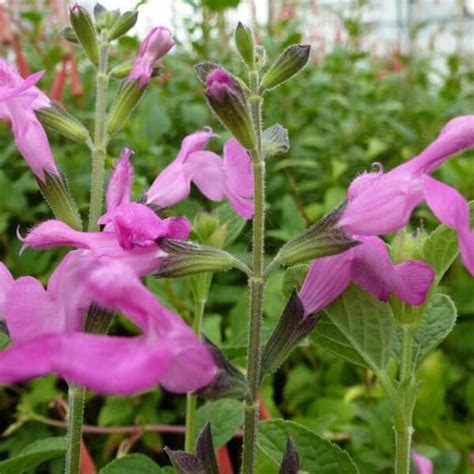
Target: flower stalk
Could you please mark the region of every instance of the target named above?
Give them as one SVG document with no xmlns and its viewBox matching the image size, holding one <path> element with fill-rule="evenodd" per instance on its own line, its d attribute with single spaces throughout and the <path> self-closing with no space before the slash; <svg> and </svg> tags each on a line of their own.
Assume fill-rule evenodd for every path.
<svg viewBox="0 0 474 474">
<path fill-rule="evenodd" d="M 264 294 L 264 264 L 265 200 L 265 165 L 262 153 L 262 129 L 261 116 L 262 98 L 258 91 L 259 75 L 257 70 L 253 69 L 249 72 L 250 92 L 250 104 L 252 117 L 256 138 L 256 144 L 251 152 L 253 169 L 254 191 L 254 212 L 252 238 L 252 249 L 253 275 L 248 279 L 249 289 L 249 327 L 247 377 L 249 388 L 249 394 L 246 399 L 242 470 L 245 474 L 251 474 L 255 472 L 256 460 L 256 447 L 259 409 L 258 400 L 258 391 L 260 383 L 261 359 L 261 340 Z"/>
<path fill-rule="evenodd" d="M 66 459 L 65 474 L 74 474 L 79 473 L 80 463 L 80 451 L 82 435 L 82 426 L 84 410 L 85 389 L 81 386 L 73 383 L 69 383 L 68 396 L 68 402 L 67 433 L 67 444 Z"/>
</svg>

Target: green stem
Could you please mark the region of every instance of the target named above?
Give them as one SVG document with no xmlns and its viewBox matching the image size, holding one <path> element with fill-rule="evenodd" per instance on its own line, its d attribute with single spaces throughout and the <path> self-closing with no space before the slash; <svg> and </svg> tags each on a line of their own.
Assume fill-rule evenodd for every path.
<svg viewBox="0 0 474 474">
<path fill-rule="evenodd" d="M 413 326 L 405 324 L 401 326 L 402 332 L 402 351 L 399 381 L 399 405 L 398 410 L 394 412 L 396 439 L 395 474 L 409 474 L 410 470 L 412 435 L 414 431 L 412 424 L 413 412 L 416 399 L 414 395 L 415 386 L 413 378 L 415 377 L 413 363 Z"/>
<path fill-rule="evenodd" d="M 195 280 L 197 288 L 194 297 L 194 304 L 195 308 L 194 313 L 193 323 L 192 327 L 195 334 L 201 337 L 204 313 L 211 282 L 212 278 L 212 274 L 207 273 L 195 277 Z M 186 398 L 185 451 L 190 452 L 194 452 L 194 445 L 196 437 L 196 419 L 197 397 L 192 393 L 188 393 Z"/>
<path fill-rule="evenodd" d="M 258 393 L 260 381 L 261 357 L 261 338 L 263 314 L 264 290 L 264 250 L 265 210 L 264 206 L 265 198 L 265 164 L 262 158 L 262 131 L 261 114 L 262 98 L 258 92 L 258 71 L 251 71 L 249 75 L 251 94 L 250 98 L 252 117 L 256 134 L 256 146 L 252 153 L 254 189 L 254 210 L 252 244 L 253 275 L 249 279 L 249 330 L 247 368 L 247 377 L 249 388 L 249 394 L 246 399 L 243 450 L 242 472 L 246 474 L 254 474 L 256 466 L 256 447 L 259 409 L 258 400 Z"/>
<path fill-rule="evenodd" d="M 66 467 L 65 468 L 65 474 L 78 474 L 80 466 L 80 456 L 82 433 L 82 425 L 84 409 L 84 405 L 85 389 L 78 385 L 69 382 L 68 399 L 67 436 Z"/>
<path fill-rule="evenodd" d="M 106 99 L 109 79 L 107 70 L 108 66 L 108 56 L 109 44 L 105 38 L 101 38 L 99 65 L 96 77 L 96 94 L 95 117 L 94 141 L 92 149 L 92 163 L 91 186 L 89 218 L 88 231 L 97 231 L 99 228 L 97 222 L 101 214 L 102 208 L 104 181 L 106 151 L 108 140 L 106 118 L 107 114 L 106 107 Z"/>
</svg>

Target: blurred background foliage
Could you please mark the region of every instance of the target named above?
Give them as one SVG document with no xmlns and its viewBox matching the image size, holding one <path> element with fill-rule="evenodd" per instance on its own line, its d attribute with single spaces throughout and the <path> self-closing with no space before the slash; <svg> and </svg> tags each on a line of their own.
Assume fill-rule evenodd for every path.
<svg viewBox="0 0 474 474">
<path fill-rule="evenodd" d="M 312 62 L 298 77 L 266 97 L 265 124 L 281 123 L 290 130 L 291 150 L 268 163 L 268 255 L 274 254 L 281 244 L 338 204 L 344 197 L 348 182 L 376 161 L 389 169 L 419 152 L 438 134 L 444 123 L 456 115 L 474 113 L 474 64 L 471 56 L 456 53 L 442 58 L 435 52 L 408 55 L 395 51 L 382 57 L 360 47 L 358 39 L 364 27 L 356 9 L 341 19 L 348 40 L 334 44 L 324 56 L 314 49 Z M 165 68 L 121 133 L 112 141 L 107 165 L 110 170 L 123 145 L 134 149 L 135 197 L 139 197 L 160 170 L 176 156 L 182 137 L 208 124 L 219 134 L 211 146 L 217 152 L 228 137 L 207 108 L 192 66 L 203 59 L 224 64 L 236 74 L 245 72 L 230 44 L 234 22 L 227 19 L 224 9 L 238 5 L 239 0 L 187 0 L 194 13 L 184 19 L 183 39 L 164 60 Z M 371 374 L 306 344 L 294 352 L 275 376 L 267 378 L 261 396 L 270 415 L 292 419 L 340 443 L 354 457 L 362 473 L 390 473 L 392 468 L 393 435 L 389 409 Z M 436 473 L 470 473 L 469 454 L 473 449 L 474 411 L 474 302 L 471 279 L 461 265 L 454 265 L 442 284 L 455 301 L 460 316 L 455 330 L 421 368 L 420 398 L 415 413 L 415 448 L 434 459 Z M 10 35 L 4 27 L 0 55 L 18 60 L 20 68 L 47 71 L 39 85 L 90 126 L 94 99 L 93 70 L 79 53 L 59 40 L 50 16 L 58 12 L 44 3 L 26 2 L 11 27 Z M 0 123 L 0 254 L 15 276 L 30 274 L 45 279 L 64 252 L 29 250 L 19 257 L 19 242 L 14 235 L 51 216 L 40 195 L 34 177 L 16 150 L 7 124 Z M 27 383 L 0 388 L 0 456 L 7 459 L 35 439 L 63 433 L 50 423 L 64 418 L 65 384 L 50 376 Z M 100 397 L 91 393 L 87 401 L 86 423 L 103 427 L 148 424 L 183 424 L 184 398 L 156 391 L 133 397 Z M 216 275 L 206 310 L 205 331 L 236 362 L 242 365 L 246 335 L 246 304 L 244 280 L 234 273 Z M 168 463 L 162 449 L 165 444 L 181 448 L 182 435 L 165 433 L 93 434 L 86 432 L 84 439 L 98 469 L 121 452 L 145 452 L 163 465 Z M 50 136 L 55 155 L 86 217 L 88 197 L 90 158 L 86 149 L 57 136 Z M 295 20 L 277 16 L 256 31 L 270 59 L 290 43 L 305 41 L 305 32 Z M 468 199 L 474 199 L 474 152 L 470 151 L 447 162 L 439 172 L 440 178 L 459 189 Z M 185 315 L 192 309 L 189 280 L 149 281 L 163 300 Z M 268 284 L 265 312 L 267 330 L 275 324 L 285 302 L 281 272 L 273 275 Z M 134 58 L 140 41 L 135 37 L 126 37 L 112 51 L 112 64 Z M 215 208 L 194 191 L 191 199 L 174 210 L 193 219 L 199 211 Z M 422 206 L 412 220 L 412 227 L 434 228 L 434 217 Z M 248 251 L 249 223 L 229 250 L 244 256 Z M 36 472 L 62 473 L 61 459 L 40 468 Z M 277 469 L 261 454 L 261 473 L 273 473 Z M 232 459 L 238 459 L 239 439 L 234 439 L 228 446 Z M 113 329 L 120 334 L 132 330 L 119 317 Z M 3 21 L 9 20 L 8 8 L 3 5 Z"/>
</svg>

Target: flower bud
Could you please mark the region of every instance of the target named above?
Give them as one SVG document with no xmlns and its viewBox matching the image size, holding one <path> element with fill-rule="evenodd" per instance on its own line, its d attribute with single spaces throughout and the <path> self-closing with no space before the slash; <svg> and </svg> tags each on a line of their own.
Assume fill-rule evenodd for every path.
<svg viewBox="0 0 474 474">
<path fill-rule="evenodd" d="M 111 28 L 115 22 L 116 22 L 120 15 L 120 11 L 118 9 L 114 10 L 109 10 L 99 3 L 95 3 L 94 10 L 93 9 L 96 26 L 99 31 L 106 29 Z"/>
<path fill-rule="evenodd" d="M 263 88 L 267 90 L 275 88 L 292 77 L 304 68 L 308 61 L 310 52 L 310 45 L 292 45 L 282 52 L 277 59 L 263 76 L 262 83 Z"/>
<path fill-rule="evenodd" d="M 195 65 L 194 68 L 196 74 L 199 80 L 205 85 L 206 85 L 206 80 L 209 74 L 213 71 L 222 67 L 217 64 L 212 62 L 203 62 Z"/>
<path fill-rule="evenodd" d="M 301 340 L 309 334 L 319 321 L 314 315 L 305 316 L 304 307 L 296 291 L 294 291 L 285 308 L 282 315 L 269 339 L 264 347 L 262 355 L 261 378 L 266 374 L 275 372 Z"/>
<path fill-rule="evenodd" d="M 79 40 L 73 28 L 68 26 L 61 29 L 60 34 L 63 38 L 70 42 L 70 43 L 79 44 Z"/>
<path fill-rule="evenodd" d="M 211 247 L 198 244 L 194 242 L 168 239 L 162 239 L 159 243 L 160 248 L 167 253 L 167 257 L 163 261 L 158 270 L 154 275 L 160 278 L 179 277 L 200 273 L 209 272 L 220 272 L 229 270 L 238 264 L 236 260 L 230 253 Z"/>
<path fill-rule="evenodd" d="M 89 137 L 89 132 L 85 126 L 76 118 L 57 103 L 51 101 L 51 106 L 38 109 L 34 112 L 40 121 L 45 127 L 66 137 L 78 142 L 86 142 Z"/>
<path fill-rule="evenodd" d="M 275 124 L 264 131 L 262 135 L 262 141 L 263 153 L 266 158 L 272 157 L 276 155 L 283 154 L 288 152 L 290 147 L 289 139 L 287 130 L 279 124 Z"/>
<path fill-rule="evenodd" d="M 211 107 L 223 124 L 233 135 L 242 146 L 248 149 L 252 149 L 255 145 L 255 135 L 243 92 L 239 84 L 222 67 L 214 70 L 207 76 L 205 94 Z"/>
<path fill-rule="evenodd" d="M 283 266 L 290 266 L 317 258 L 328 256 L 340 253 L 359 244 L 359 242 L 355 240 L 336 225 L 340 218 L 345 207 L 345 203 L 314 224 L 285 244 L 280 250 L 276 258 Z"/>
<path fill-rule="evenodd" d="M 126 34 L 130 29 L 134 27 L 137 21 L 138 15 L 138 11 L 129 11 L 122 14 L 116 21 L 110 29 L 108 33 L 108 39 L 111 41 L 116 39 Z"/>
<path fill-rule="evenodd" d="M 97 66 L 99 62 L 99 50 L 95 27 L 91 17 L 87 10 L 83 7 L 77 4 L 75 4 L 70 11 L 70 21 L 73 28 L 79 41 L 87 56 L 93 64 Z"/>
<path fill-rule="evenodd" d="M 300 471 L 300 465 L 299 458 L 293 438 L 289 435 L 287 442 L 286 450 L 285 451 L 280 469 L 279 474 L 298 474 Z"/>
<path fill-rule="evenodd" d="M 207 422 L 197 438 L 195 454 L 193 454 L 183 451 L 173 451 L 166 447 L 165 450 L 177 472 L 189 474 L 219 474 L 219 471 L 216 460 L 210 422 Z"/>
<path fill-rule="evenodd" d="M 197 391 L 196 394 L 207 400 L 215 400 L 226 397 L 226 398 L 243 399 L 248 393 L 248 387 L 246 378 L 239 369 L 229 362 L 220 349 L 210 341 L 206 339 L 205 342 L 207 348 L 213 359 L 214 363 L 217 368 L 217 374 L 209 385 Z"/>
<path fill-rule="evenodd" d="M 68 188 L 66 180 L 62 175 L 57 176 L 46 172 L 44 181 L 38 178 L 37 177 L 37 182 L 46 201 L 57 218 L 76 230 L 82 230 L 82 221 L 76 204 Z"/>
<path fill-rule="evenodd" d="M 249 68 L 253 68 L 255 59 L 255 51 L 253 34 L 251 29 L 239 22 L 235 31 L 235 40 L 236 46 L 240 55 L 242 59 L 246 64 Z"/>
<path fill-rule="evenodd" d="M 123 82 L 116 98 L 109 112 L 107 128 L 109 134 L 113 134 L 119 131 L 123 126 L 143 95 L 145 89 L 141 87 L 138 79 L 130 81 L 128 79 Z"/>
<path fill-rule="evenodd" d="M 267 58 L 266 51 L 264 47 L 258 44 L 255 48 L 255 62 L 256 68 L 260 70 L 261 69 L 265 66 Z"/>
</svg>

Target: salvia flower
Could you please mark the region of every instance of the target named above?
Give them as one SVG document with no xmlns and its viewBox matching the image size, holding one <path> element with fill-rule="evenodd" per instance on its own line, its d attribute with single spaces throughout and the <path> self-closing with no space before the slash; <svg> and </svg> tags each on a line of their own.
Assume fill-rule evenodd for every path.
<svg viewBox="0 0 474 474">
<path fill-rule="evenodd" d="M 145 199 L 147 203 L 162 207 L 172 206 L 187 197 L 191 190 L 191 183 L 194 183 L 207 198 L 213 201 L 220 201 L 227 198 L 234 210 L 245 219 L 250 219 L 253 215 L 253 178 L 250 157 L 244 148 L 234 139 L 228 140 L 224 146 L 224 156 L 223 160 L 216 153 L 204 150 L 213 134 L 211 129 L 196 132 L 188 136 L 183 140 L 181 148 L 176 159 L 161 172 L 155 180 L 146 194 Z"/>
<path fill-rule="evenodd" d="M 444 183 L 432 178 L 431 173 L 452 155 L 474 145 L 474 115 L 457 117 L 448 122 L 439 135 L 422 153 L 385 174 L 379 171 L 364 174 L 353 181 L 348 190 L 348 204 L 338 224 L 348 232 L 360 235 L 380 235 L 396 231 L 406 226 L 415 207 L 425 200 L 435 215 L 443 224 L 457 231 L 461 257 L 464 264 L 474 277 L 474 233 L 470 227 L 470 217 L 468 203 L 458 191 Z"/>
<path fill-rule="evenodd" d="M 391 294 L 411 305 L 421 305 L 425 300 L 434 278 L 434 272 L 428 264 L 419 260 L 408 260 L 396 265 L 392 263 L 385 245 L 381 239 L 375 236 L 354 236 L 361 244 L 351 249 L 337 255 L 320 258 L 313 261 L 299 293 L 299 297 L 303 303 L 305 314 L 311 314 L 321 310 L 341 295 L 352 281 L 381 301 L 386 302 Z"/>
<path fill-rule="evenodd" d="M 7 349 L 0 353 L 0 383 L 12 383 L 51 373 L 105 394 L 128 394 L 154 387 L 158 383 L 169 391 L 184 392 L 204 387 L 213 379 L 216 371 L 210 354 L 185 323 L 176 315 L 161 305 L 130 268 L 120 262 L 98 260 L 80 250 L 69 252 L 51 276 L 46 290 L 39 281 L 31 277 L 22 277 L 15 282 L 2 263 L 2 286 L 0 290 L 0 311 L 4 315 L 12 343 Z M 121 337 L 83 333 L 83 318 L 87 308 L 93 303 L 111 310 L 124 312 L 142 331 L 141 336 Z"/>
<path fill-rule="evenodd" d="M 37 88 L 36 84 L 42 76 L 44 72 L 37 72 L 24 79 L 18 73 L 14 66 L 4 60 L 0 60 L 0 118 L 9 120 L 12 124 L 12 129 L 15 139 L 16 146 L 27 162 L 36 176 L 44 182 L 46 172 L 59 177 L 58 170 L 44 129 L 35 114 L 35 110 L 51 106 L 51 102 L 45 94 Z"/>
<path fill-rule="evenodd" d="M 162 57 L 168 53 L 175 43 L 171 31 L 165 27 L 159 26 L 152 29 L 148 34 L 142 43 L 140 49 L 139 54 L 136 60 L 133 68 L 128 78 L 128 81 L 134 81 L 139 78 L 139 84 L 142 88 L 146 86 L 152 76 L 154 68 Z"/>
</svg>

